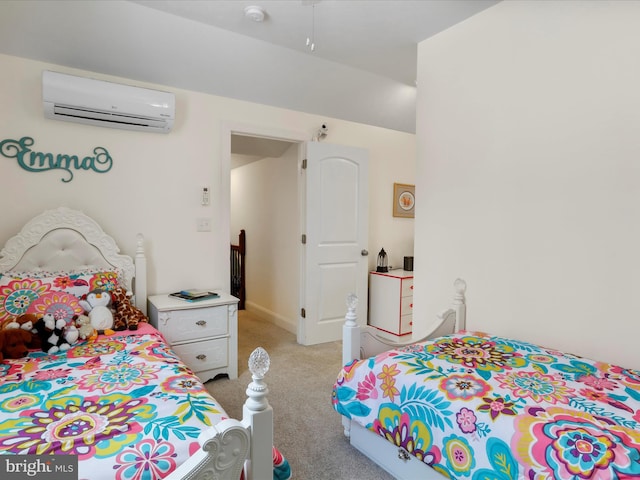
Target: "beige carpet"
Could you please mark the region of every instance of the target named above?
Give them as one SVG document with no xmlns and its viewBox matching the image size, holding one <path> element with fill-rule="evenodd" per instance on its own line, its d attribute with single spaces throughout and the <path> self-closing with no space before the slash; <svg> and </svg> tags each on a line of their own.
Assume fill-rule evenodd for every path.
<svg viewBox="0 0 640 480">
<path fill-rule="evenodd" d="M 233 418 L 241 419 L 246 387 L 251 380 L 247 365 L 248 355 L 258 346 L 265 348 L 271 356 L 271 369 L 264 378 L 269 388 L 269 401 L 274 411 L 274 443 L 290 462 L 293 478 L 301 480 L 384 480 L 393 478 L 351 446 L 343 434 L 340 415 L 333 410 L 331 402 L 332 387 L 341 366 L 341 342 L 334 342 L 308 347 L 297 344 L 295 336 L 286 330 L 265 322 L 243 309 L 239 314 L 239 378 L 235 380 L 221 378 L 207 382 L 207 388 Z"/>
</svg>

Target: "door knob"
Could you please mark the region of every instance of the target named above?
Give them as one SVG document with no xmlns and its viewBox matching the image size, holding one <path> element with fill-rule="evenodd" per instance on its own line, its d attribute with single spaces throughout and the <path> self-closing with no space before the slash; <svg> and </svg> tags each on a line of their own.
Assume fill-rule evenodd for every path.
<svg viewBox="0 0 640 480">
<path fill-rule="evenodd" d="M 368 256 L 369 252 L 365 249 L 364 248 L 361 252 L 361 255 L 364 256 Z"/>
</svg>

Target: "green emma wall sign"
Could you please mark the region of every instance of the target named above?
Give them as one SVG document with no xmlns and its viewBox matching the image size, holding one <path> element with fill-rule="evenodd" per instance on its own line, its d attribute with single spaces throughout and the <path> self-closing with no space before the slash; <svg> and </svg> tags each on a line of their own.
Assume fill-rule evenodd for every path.
<svg viewBox="0 0 640 480">
<path fill-rule="evenodd" d="M 81 158 L 76 155 L 47 153 L 34 151 L 30 148 L 34 143 L 33 138 L 25 136 L 19 140 L 7 139 L 0 142 L 0 154 L 7 158 L 15 158 L 21 168 L 27 171 L 34 172 L 39 172 L 53 170 L 63 170 L 67 172 L 68 178 L 61 178 L 61 182 L 70 182 L 74 175 L 73 170 L 89 170 L 99 173 L 106 173 L 112 168 L 113 160 L 108 151 L 102 147 L 95 147 L 93 150 L 93 156 L 86 156 Z"/>
</svg>

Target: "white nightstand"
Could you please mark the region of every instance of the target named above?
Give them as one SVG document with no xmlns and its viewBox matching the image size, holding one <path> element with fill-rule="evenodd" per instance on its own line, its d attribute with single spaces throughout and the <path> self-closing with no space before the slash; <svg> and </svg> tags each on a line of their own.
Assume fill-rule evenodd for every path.
<svg viewBox="0 0 640 480">
<path fill-rule="evenodd" d="M 384 273 L 370 272 L 369 293 L 369 325 L 376 327 L 380 336 L 396 341 L 410 339 L 412 332 L 413 288 L 413 272 L 396 269 Z"/>
<path fill-rule="evenodd" d="M 148 298 L 149 308 L 149 317 L 153 326 L 157 328 L 165 337 L 174 351 L 195 373 L 204 382 L 213 378 L 219 374 L 227 374 L 231 380 L 238 377 L 237 354 L 237 298 L 227 294 L 221 293 L 219 298 L 190 302 L 166 295 L 156 295 Z"/>
</svg>

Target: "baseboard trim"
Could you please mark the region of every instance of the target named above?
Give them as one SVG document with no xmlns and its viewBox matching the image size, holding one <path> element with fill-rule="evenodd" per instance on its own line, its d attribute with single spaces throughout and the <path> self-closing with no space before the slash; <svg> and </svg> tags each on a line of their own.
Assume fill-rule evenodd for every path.
<svg viewBox="0 0 640 480">
<path fill-rule="evenodd" d="M 266 321 L 286 330 L 295 335 L 297 335 L 297 324 L 294 322 L 253 302 L 245 301 L 245 309 L 262 320 Z"/>
</svg>

